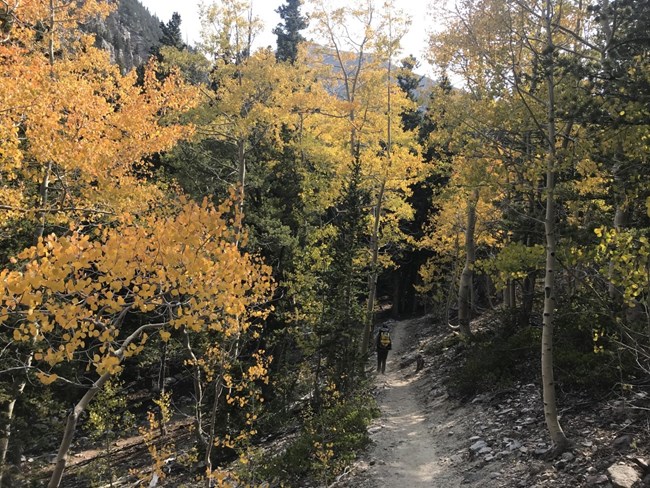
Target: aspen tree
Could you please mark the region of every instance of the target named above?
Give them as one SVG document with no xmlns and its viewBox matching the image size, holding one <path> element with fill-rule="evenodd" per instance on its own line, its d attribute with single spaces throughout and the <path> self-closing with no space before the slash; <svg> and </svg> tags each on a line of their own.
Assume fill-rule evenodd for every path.
<svg viewBox="0 0 650 488">
<path fill-rule="evenodd" d="M 575 39 L 580 33 L 584 11 L 580 4 L 565 3 L 556 4 L 550 0 L 540 2 L 496 1 L 462 2 L 455 12 L 455 30 L 449 29 L 444 37 L 462 47 L 462 51 L 446 50 L 442 44 L 434 43 L 434 50 L 442 55 L 439 59 L 447 66 L 453 66 L 466 75 L 468 89 L 473 90 L 478 86 L 488 87 L 487 95 L 512 119 L 521 121 L 522 130 L 519 144 L 504 144 L 508 151 L 514 150 L 532 166 L 525 173 L 535 178 L 544 177 L 544 224 L 545 230 L 546 270 L 544 288 L 544 324 L 542 342 L 542 366 L 545 414 L 550 434 L 558 453 L 566 448 L 569 443 L 558 422 L 553 371 L 553 330 L 554 324 L 558 241 L 556 180 L 561 171 L 573 163 L 567 152 L 575 126 L 570 106 L 559 106 L 560 96 L 564 97 L 571 79 L 557 76 L 560 65 L 560 56 L 575 56 Z M 491 127 L 497 131 L 510 125 L 505 118 Z"/>
<path fill-rule="evenodd" d="M 342 148 L 349 154 L 343 158 L 334 174 L 343 174 L 356 164 L 360 164 L 363 187 L 368 189 L 371 195 L 372 212 L 369 218 L 370 247 L 368 251 L 368 286 L 367 317 L 361 335 L 360 356 L 365 356 L 368 350 L 376 290 L 376 279 L 381 268 L 390 266 L 390 257 L 380 255 L 380 249 L 386 242 L 398 242 L 402 238 L 397 224 L 400 219 L 412 219 L 412 210 L 405 200 L 410 193 L 409 184 L 423 176 L 423 167 L 414 137 L 393 120 L 393 114 L 406 110 L 411 104 L 392 78 L 389 59 L 399 51 L 399 42 L 409 22 L 389 4 L 384 5 L 386 14 L 382 18 L 373 1 L 356 8 L 333 8 L 320 1 L 313 1 L 312 26 L 325 43 L 325 49 L 320 55 L 334 57 L 336 70 L 326 80 L 331 91 L 338 93 L 345 103 L 338 117 L 323 121 L 330 127 L 337 125 L 340 129 L 333 129 L 345 144 Z M 348 33 L 358 31 L 358 39 L 350 38 Z M 385 242 L 379 242 L 382 233 Z"/>
<path fill-rule="evenodd" d="M 229 355 L 229 338 L 238 337 L 249 329 L 254 320 L 265 316 L 266 311 L 254 308 L 269 299 L 272 288 L 268 269 L 236 247 L 234 228 L 223 215 L 229 206 L 218 209 L 186 203 L 169 217 L 151 216 L 139 223 L 127 219 L 121 227 L 102 229 L 93 237 L 75 232 L 69 237 L 48 236 L 18 256 L 17 271 L 3 270 L 0 274 L 2 309 L 2 321 L 13 330 L 13 339 L 19 343 L 35 340 L 36 375 L 42 383 L 49 384 L 60 379 L 55 368 L 59 364 L 89 356 L 88 370 L 95 370 L 96 378 L 70 413 L 49 487 L 59 486 L 78 419 L 97 393 L 110 378 L 124 368 L 124 359 L 140 353 L 146 345 L 148 335 L 158 333 L 165 342 L 175 330 L 210 331 L 216 335 L 212 349 L 227 363 L 237 358 Z M 262 361 L 259 366 L 249 368 L 245 381 L 254 381 L 265 374 Z M 142 316 L 141 326 L 130 326 L 130 316 Z"/>
<path fill-rule="evenodd" d="M 144 89 L 137 87 L 134 74 L 123 76 L 109 62 L 107 55 L 92 46 L 92 39 L 78 35 L 78 24 L 96 15 L 107 15 L 111 8 L 108 3 L 99 1 L 77 2 L 54 0 L 47 2 L 17 2 L 11 14 L 17 21 L 0 47 L 0 63 L 6 68 L 0 82 L 3 110 L 0 114 L 0 132 L 2 139 L 0 164 L 3 204 L 0 208 L 0 226 L 9 229 L 18 218 L 33 225 L 35 240 L 42 238 L 46 228 L 64 227 L 81 219 L 91 221 L 127 210 L 140 211 L 162 195 L 156 187 L 144 185 L 133 174 L 144 155 L 167 148 L 190 131 L 173 123 L 164 114 L 191 105 L 192 91 L 186 88 L 173 76 L 163 84 L 156 82 L 152 65 L 147 71 Z M 26 386 L 26 375 L 14 379 L 14 398 L 7 403 L 3 436 L 0 442 L 0 462 L 3 466 L 9 444 L 14 404 Z M 31 367 L 33 356 L 31 352 L 23 359 L 24 373 Z M 38 31 L 47 26 L 47 33 Z"/>
</svg>

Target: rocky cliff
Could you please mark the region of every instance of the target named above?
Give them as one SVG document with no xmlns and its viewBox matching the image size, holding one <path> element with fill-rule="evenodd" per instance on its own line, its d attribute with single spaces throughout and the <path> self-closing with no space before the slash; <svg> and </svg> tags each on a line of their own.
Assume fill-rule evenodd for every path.
<svg viewBox="0 0 650 488">
<path fill-rule="evenodd" d="M 118 5 L 117 10 L 104 20 L 91 22 L 85 28 L 97 36 L 96 45 L 110 52 L 111 60 L 119 65 L 124 73 L 146 62 L 150 55 L 153 47 L 159 45 L 162 34 L 160 27 L 160 20 L 149 12 L 138 0 L 115 0 Z"/>
</svg>

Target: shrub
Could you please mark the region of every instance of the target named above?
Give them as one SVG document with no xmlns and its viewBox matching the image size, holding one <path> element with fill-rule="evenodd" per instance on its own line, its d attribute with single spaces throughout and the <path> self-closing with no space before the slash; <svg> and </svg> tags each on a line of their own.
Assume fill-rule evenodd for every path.
<svg viewBox="0 0 650 488">
<path fill-rule="evenodd" d="M 539 367 L 539 349 L 541 330 L 533 327 L 527 327 L 516 332 L 512 335 L 505 337 L 501 336 L 485 337 L 477 336 L 467 349 L 465 362 L 450 377 L 450 392 L 464 398 L 495 388 L 507 387 L 520 380 L 531 381 L 538 375 Z"/>
<path fill-rule="evenodd" d="M 342 398 L 335 392 L 330 389 L 326 400 L 319 410 L 307 408 L 301 433 L 291 445 L 281 454 L 270 461 L 264 468 L 266 479 L 278 479 L 290 486 L 298 486 L 299 481 L 306 478 L 315 478 L 327 485 L 356 457 L 357 452 L 366 447 L 369 442 L 367 427 L 370 422 L 378 413 L 377 405 L 366 389 L 348 398 Z"/>
</svg>

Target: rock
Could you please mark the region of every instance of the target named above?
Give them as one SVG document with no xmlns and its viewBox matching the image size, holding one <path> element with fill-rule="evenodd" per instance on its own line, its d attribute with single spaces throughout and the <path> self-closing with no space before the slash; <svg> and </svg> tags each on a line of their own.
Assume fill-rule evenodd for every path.
<svg viewBox="0 0 650 488">
<path fill-rule="evenodd" d="M 601 485 L 605 484 L 609 482 L 609 478 L 605 475 L 603 474 L 599 474 L 601 475 L 590 475 L 586 477 L 586 482 L 587 486 L 594 486 Z"/>
<path fill-rule="evenodd" d="M 522 448 L 522 443 L 516 440 L 512 440 L 507 444 L 507 448 L 512 451 Z"/>
<path fill-rule="evenodd" d="M 554 463 L 554 467 L 558 470 L 563 470 L 565 469 L 567 465 L 567 461 L 562 459 L 560 459 Z"/>
<path fill-rule="evenodd" d="M 638 466 L 645 472 L 649 472 L 650 468 L 647 461 L 645 459 L 638 457 L 632 456 L 628 456 L 628 459 L 632 460 Z"/>
<path fill-rule="evenodd" d="M 464 459 L 462 455 L 463 454 L 455 454 L 451 456 L 450 459 L 453 462 L 451 463 L 458 464 L 463 463 Z"/>
<path fill-rule="evenodd" d="M 487 443 L 483 440 L 479 440 L 472 444 L 469 449 L 473 452 L 475 452 L 479 451 L 484 448 L 487 447 Z"/>
<path fill-rule="evenodd" d="M 502 473 L 500 472 L 493 472 L 489 474 L 490 479 L 496 479 L 502 476 Z"/>
<path fill-rule="evenodd" d="M 527 454 L 528 452 L 528 448 L 526 447 L 521 447 L 520 449 L 519 447 L 519 452 L 523 454 Z"/>
<path fill-rule="evenodd" d="M 471 404 L 473 404 L 488 401 L 489 399 L 489 395 L 485 394 L 481 394 L 477 396 L 471 401 Z"/>
<path fill-rule="evenodd" d="M 616 449 L 621 450 L 625 450 L 629 448 L 633 440 L 631 435 L 628 434 L 617 437 L 613 442 L 613 447 Z"/>
<path fill-rule="evenodd" d="M 469 438 L 469 442 L 472 442 L 473 443 L 481 439 L 480 436 L 473 436 Z"/>
<path fill-rule="evenodd" d="M 467 475 L 466 475 L 461 482 L 461 484 L 465 484 L 474 483 L 483 480 L 483 475 L 480 473 L 471 473 Z"/>
<path fill-rule="evenodd" d="M 565 461 L 570 462 L 574 460 L 575 458 L 575 456 L 570 452 L 564 452 L 562 455 L 562 459 Z"/>
<path fill-rule="evenodd" d="M 402 358 L 399 364 L 399 368 L 402 369 L 408 367 L 417 361 L 418 354 L 410 354 Z"/>
<path fill-rule="evenodd" d="M 478 452 L 479 455 L 488 454 L 489 454 L 492 452 L 492 448 L 488 446 L 481 448 Z"/>
<path fill-rule="evenodd" d="M 635 483 L 642 481 L 637 471 L 632 466 L 616 464 L 611 466 L 606 470 L 612 483 L 617 488 L 632 488 Z"/>
</svg>

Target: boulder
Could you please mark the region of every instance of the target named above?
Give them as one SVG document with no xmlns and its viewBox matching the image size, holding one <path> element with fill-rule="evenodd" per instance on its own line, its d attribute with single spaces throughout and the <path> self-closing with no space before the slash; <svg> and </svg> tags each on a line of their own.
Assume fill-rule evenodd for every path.
<svg viewBox="0 0 650 488">
<path fill-rule="evenodd" d="M 641 479 L 640 475 L 634 467 L 627 465 L 616 464 L 611 466 L 607 469 L 607 473 L 614 487 L 619 488 L 632 488 L 634 484 L 639 482 Z"/>
</svg>

